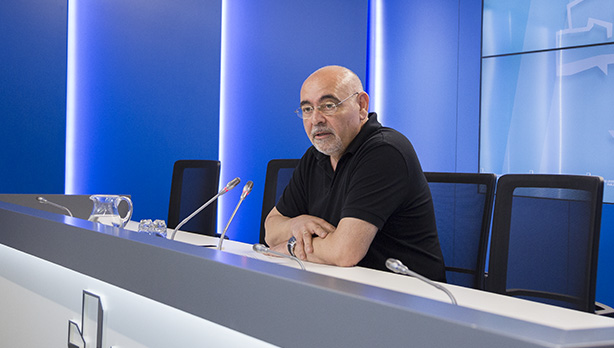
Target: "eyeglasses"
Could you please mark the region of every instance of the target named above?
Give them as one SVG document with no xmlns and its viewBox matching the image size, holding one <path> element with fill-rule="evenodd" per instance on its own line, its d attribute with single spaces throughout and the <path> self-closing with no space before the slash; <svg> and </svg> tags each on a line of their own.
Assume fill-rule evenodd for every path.
<svg viewBox="0 0 614 348">
<path fill-rule="evenodd" d="M 341 101 L 337 103 L 331 102 L 326 102 L 323 104 L 315 106 L 309 105 L 304 105 L 295 110 L 295 114 L 302 119 L 307 119 L 311 118 L 314 113 L 315 109 L 316 109 L 326 116 L 331 116 L 335 114 L 339 106 L 346 101 L 352 97 L 359 94 L 361 92 L 356 92 Z"/>
</svg>

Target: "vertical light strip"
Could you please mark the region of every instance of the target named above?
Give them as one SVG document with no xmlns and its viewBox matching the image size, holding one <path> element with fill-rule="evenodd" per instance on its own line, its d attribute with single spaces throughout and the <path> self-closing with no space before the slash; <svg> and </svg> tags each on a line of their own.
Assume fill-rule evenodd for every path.
<svg viewBox="0 0 614 348">
<path fill-rule="evenodd" d="M 219 140 L 218 149 L 219 159 L 222 163 L 220 177 L 222 181 L 221 184 L 225 185 L 224 179 L 226 178 L 224 170 L 225 157 L 226 131 L 226 93 L 227 69 L 228 65 L 226 60 L 228 47 L 227 42 L 228 26 L 228 1 L 222 0 L 221 17 L 221 42 L 220 65 L 220 98 L 219 107 L 220 111 L 219 118 Z M 220 233 L 224 225 L 223 216 L 224 218 L 224 205 L 218 203 L 217 225 L 218 233 Z"/>
<path fill-rule="evenodd" d="M 66 108 L 66 128 L 65 161 L 65 194 L 73 194 L 77 193 L 75 187 L 75 158 L 76 119 L 77 61 L 76 45 L 77 39 L 77 4 L 79 0 L 68 0 L 67 48 L 67 85 Z"/>
<path fill-rule="evenodd" d="M 371 40 L 369 56 L 371 76 L 369 78 L 371 85 L 368 92 L 371 97 L 371 111 L 377 111 L 379 121 L 383 123 L 383 119 L 386 114 L 384 107 L 384 64 L 385 60 L 384 53 L 384 32 L 383 19 L 384 15 L 383 0 L 372 0 L 371 5 L 371 23 L 370 27 L 372 31 L 369 35 Z"/>
<path fill-rule="evenodd" d="M 559 83 L 558 98 L 559 106 L 558 135 L 559 136 L 558 143 L 558 173 L 562 173 L 563 149 L 563 135 L 562 131 L 563 125 L 563 93 L 562 89 L 563 81 L 563 71 L 562 73 L 563 65 L 563 51 L 559 49 L 558 53 L 559 59 L 559 69 L 558 73 L 559 77 Z"/>
<path fill-rule="evenodd" d="M 563 107 L 563 94 L 562 90 L 563 78 L 563 50 L 561 50 L 562 44 L 562 31 L 558 31 L 556 34 L 556 46 L 559 50 L 556 53 L 558 57 L 557 75 L 558 77 L 558 133 L 558 153 L 557 157 L 558 159 L 558 173 L 562 173 L 562 155 L 563 151 L 562 146 L 562 129 Z M 572 26 L 570 8 L 568 3 L 567 8 L 568 24 L 570 29 Z"/>
</svg>

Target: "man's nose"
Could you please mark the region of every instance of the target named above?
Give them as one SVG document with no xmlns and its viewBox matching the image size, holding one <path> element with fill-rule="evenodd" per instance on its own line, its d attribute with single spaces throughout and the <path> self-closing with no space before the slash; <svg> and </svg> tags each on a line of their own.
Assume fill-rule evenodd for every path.
<svg viewBox="0 0 614 348">
<path fill-rule="evenodd" d="M 317 108 L 315 108 L 313 113 L 310 119 L 313 125 L 314 124 L 320 124 L 326 122 L 326 119 L 323 113 Z"/>
</svg>

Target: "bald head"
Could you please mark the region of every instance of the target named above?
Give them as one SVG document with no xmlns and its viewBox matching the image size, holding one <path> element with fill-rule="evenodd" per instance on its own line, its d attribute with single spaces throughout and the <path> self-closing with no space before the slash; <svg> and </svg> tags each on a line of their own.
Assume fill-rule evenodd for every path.
<svg viewBox="0 0 614 348">
<path fill-rule="evenodd" d="M 317 70 L 308 77 L 302 85 L 301 92 L 309 85 L 315 83 L 323 84 L 335 88 L 339 94 L 350 94 L 356 92 L 362 92 L 364 89 L 359 77 L 353 72 L 346 67 L 332 65 L 323 67 Z"/>
</svg>

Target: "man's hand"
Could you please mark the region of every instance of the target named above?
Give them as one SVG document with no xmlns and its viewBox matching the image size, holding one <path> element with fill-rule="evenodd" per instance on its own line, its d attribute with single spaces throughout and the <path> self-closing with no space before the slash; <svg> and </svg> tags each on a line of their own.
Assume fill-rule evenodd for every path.
<svg viewBox="0 0 614 348">
<path fill-rule="evenodd" d="M 360 219 L 348 217 L 341 219 L 338 226 L 334 226 L 322 219 L 317 217 L 306 215 L 290 218 L 282 215 L 274 207 L 265 220 L 266 234 L 265 238 L 267 243 L 273 250 L 288 254 L 287 242 L 293 235 L 298 239 L 294 249 L 295 255 L 300 259 L 312 262 L 348 267 L 356 265 L 366 254 L 370 245 L 378 230 L 376 226 Z"/>
<path fill-rule="evenodd" d="M 291 233 L 297 240 L 294 251 L 295 255 L 300 259 L 305 260 L 307 259 L 307 253 L 313 253 L 313 247 L 312 240 L 315 235 L 321 238 L 325 238 L 329 233 L 333 233 L 336 228 L 325 220 L 314 216 L 306 215 L 302 215 L 289 220 L 290 229 Z"/>
<path fill-rule="evenodd" d="M 324 238 L 329 234 L 335 231 L 335 227 L 323 219 L 307 215 L 303 215 L 293 218 L 286 217 L 280 214 L 274 206 L 265 221 L 265 226 L 266 232 L 265 237 L 266 243 L 270 246 L 275 246 L 282 243 L 286 243 L 294 235 L 300 245 L 296 248 L 303 250 L 302 255 L 304 255 L 305 245 L 308 245 L 312 253 L 313 247 L 311 241 L 313 235 Z"/>
</svg>

